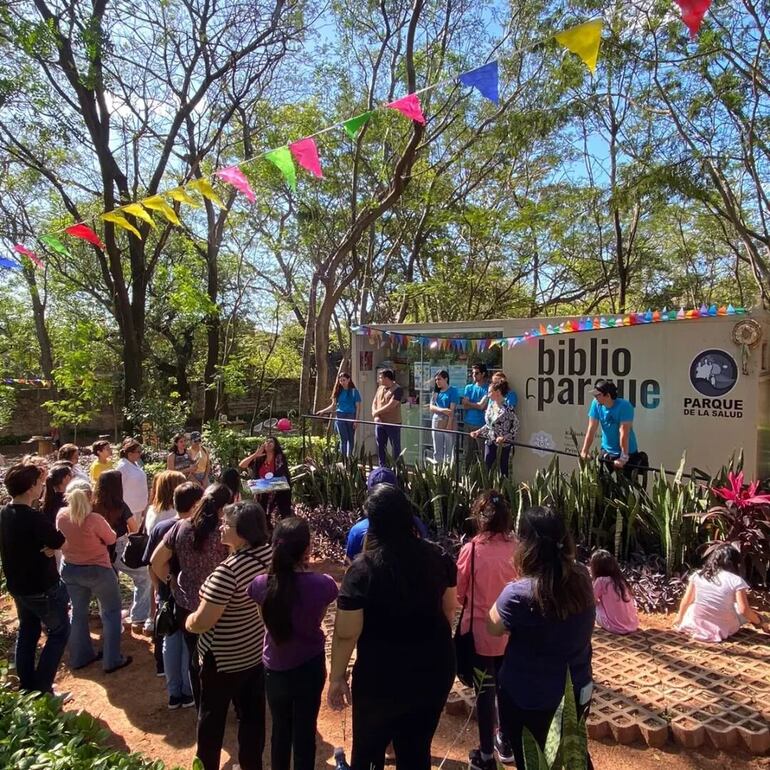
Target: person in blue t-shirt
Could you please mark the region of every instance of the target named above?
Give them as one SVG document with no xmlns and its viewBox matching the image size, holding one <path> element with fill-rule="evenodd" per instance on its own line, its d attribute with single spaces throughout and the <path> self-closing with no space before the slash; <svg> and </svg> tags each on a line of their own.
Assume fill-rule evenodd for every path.
<svg viewBox="0 0 770 770">
<path fill-rule="evenodd" d="M 369 527 L 369 518 L 363 518 L 352 526 L 347 536 L 346 547 L 346 564 L 351 563 L 356 556 L 363 551 L 365 542 Z M 393 471 L 386 467 L 379 466 L 372 469 L 367 479 L 367 491 L 371 492 L 378 484 L 387 484 L 398 487 L 398 481 Z M 429 533 L 426 525 L 419 517 L 414 516 L 415 529 L 423 539 L 427 539 Z"/>
<path fill-rule="evenodd" d="M 627 466 L 631 467 L 639 464 L 639 455 L 636 437 L 633 428 L 634 408 L 630 402 L 617 396 L 617 387 L 613 382 L 606 380 L 597 380 L 592 393 L 594 397 L 588 412 L 589 421 L 580 455 L 584 459 L 590 456 L 591 447 L 598 428 L 601 426 L 601 443 L 600 460 L 610 468 L 623 469 Z"/>
<path fill-rule="evenodd" d="M 340 372 L 332 394 L 332 403 L 327 407 L 317 413 L 321 415 L 336 412 L 335 428 L 340 438 L 340 451 L 343 458 L 350 456 L 353 452 L 356 422 L 358 418 L 358 406 L 361 402 L 361 397 L 348 372 Z"/>
<path fill-rule="evenodd" d="M 434 459 L 437 463 L 452 462 L 454 453 L 455 439 L 454 434 L 442 432 L 455 429 L 455 410 L 460 401 L 460 397 L 456 388 L 449 385 L 449 375 L 446 370 L 442 370 L 435 375 L 435 385 L 430 404 L 430 410 L 432 418 Z"/>
<path fill-rule="evenodd" d="M 484 363 L 476 362 L 471 368 L 472 383 L 466 385 L 461 400 L 461 405 L 463 409 L 465 434 L 469 434 L 481 428 L 484 424 L 486 404 L 488 391 L 487 368 Z M 484 458 L 484 440 L 466 435 L 465 440 L 465 457 L 466 467 L 470 467 L 474 462 Z"/>
</svg>

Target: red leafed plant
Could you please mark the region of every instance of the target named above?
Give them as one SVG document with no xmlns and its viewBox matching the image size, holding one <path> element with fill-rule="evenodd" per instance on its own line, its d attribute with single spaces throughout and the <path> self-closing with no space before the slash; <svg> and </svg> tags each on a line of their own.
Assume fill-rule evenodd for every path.
<svg viewBox="0 0 770 770">
<path fill-rule="evenodd" d="M 770 494 L 758 494 L 759 482 L 755 481 L 745 485 L 743 471 L 737 474 L 731 471 L 727 476 L 727 486 L 711 487 L 711 493 L 725 501 L 725 505 L 717 505 L 710 508 L 706 512 L 691 514 L 705 526 L 709 536 L 709 540 L 704 549 L 704 558 L 718 545 L 726 543 L 732 544 L 740 551 L 747 579 L 751 577 L 754 572 L 766 586 L 770 566 Z"/>
</svg>

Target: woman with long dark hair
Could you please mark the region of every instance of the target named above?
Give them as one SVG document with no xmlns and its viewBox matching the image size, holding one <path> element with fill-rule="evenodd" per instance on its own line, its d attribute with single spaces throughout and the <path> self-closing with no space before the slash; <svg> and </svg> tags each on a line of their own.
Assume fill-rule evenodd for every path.
<svg viewBox="0 0 770 770">
<path fill-rule="evenodd" d="M 65 491 L 68 483 L 73 477 L 71 464 L 69 462 L 59 461 L 50 468 L 47 474 L 41 510 L 52 523 L 55 523 L 58 512 L 65 504 Z"/>
<path fill-rule="evenodd" d="M 182 621 L 198 608 L 200 587 L 218 565 L 227 557 L 227 548 L 218 536 L 222 509 L 232 501 L 230 489 L 220 483 L 209 486 L 189 517 L 176 522 L 166 534 L 151 557 L 151 569 L 162 582 L 170 580 L 171 590 Z M 185 638 L 190 654 L 191 683 L 196 706 L 200 701 L 198 657 L 196 653 L 197 635 L 185 631 Z"/>
<path fill-rule="evenodd" d="M 324 633 L 321 626 L 328 605 L 337 598 L 338 590 L 334 579 L 328 575 L 310 571 L 311 533 L 307 521 L 294 517 L 288 517 L 277 524 L 273 534 L 273 555 L 269 574 L 257 576 L 249 588 L 249 596 L 261 606 L 266 632 L 263 660 L 265 668 L 265 689 L 272 716 L 271 757 L 271 770 L 289 770 L 293 748 L 294 770 L 314 770 L 316 726 L 326 674 Z"/>
<path fill-rule="evenodd" d="M 587 569 L 576 561 L 575 545 L 561 515 L 546 507 L 533 507 L 523 513 L 514 565 L 519 577 L 505 587 L 490 611 L 487 628 L 490 634 L 500 636 L 509 634 L 498 682 L 498 696 L 504 706 L 500 709 L 501 729 L 510 742 L 517 768 L 525 767 L 522 745 L 522 728 L 527 727 L 540 746 L 544 747 L 551 721 L 564 694 L 567 671 L 571 676 L 579 717 L 588 710 L 592 690 L 591 639 L 595 617 L 594 599 L 591 580 Z"/>
<path fill-rule="evenodd" d="M 192 460 L 187 449 L 187 438 L 185 432 L 179 432 L 173 436 L 167 459 L 167 470 L 173 471 L 177 471 L 184 474 L 187 479 L 191 474 Z"/>
<path fill-rule="evenodd" d="M 221 524 L 221 540 L 230 550 L 230 554 L 206 579 L 200 589 L 200 602 L 196 610 L 187 617 L 185 625 L 188 632 L 200 635 L 197 650 L 200 666 L 200 689 L 197 734 L 197 755 L 205 770 L 219 770 L 221 750 L 230 702 L 234 704 L 238 717 L 238 764 L 244 770 L 261 770 L 265 738 L 265 701 L 263 655 L 264 629 L 258 607 L 248 596 L 247 589 L 255 577 L 268 571 L 270 556 L 266 519 L 262 506 L 250 501 L 244 501 L 224 508 Z"/>
<path fill-rule="evenodd" d="M 132 569 L 121 560 L 128 541 L 128 535 L 138 531 L 140 524 L 124 498 L 124 477 L 119 469 L 102 472 L 97 479 L 94 492 L 93 510 L 105 518 L 115 532 L 118 540 L 110 548 L 110 555 L 116 570 L 124 573 L 130 577 L 134 585 L 130 618 L 132 630 L 136 633 L 152 634 L 151 601 L 152 586 L 146 568 Z"/>
<path fill-rule="evenodd" d="M 271 436 L 253 453 L 242 460 L 239 464 L 239 468 L 248 470 L 253 479 L 269 479 L 275 477 L 284 477 L 291 486 L 291 476 L 285 454 L 277 438 Z M 292 515 L 291 498 L 291 489 L 273 492 L 258 494 L 255 497 L 267 514 L 269 520 L 276 512 L 281 519 Z"/>
<path fill-rule="evenodd" d="M 737 632 L 744 620 L 770 633 L 770 623 L 750 606 L 747 594 L 750 585 L 740 576 L 740 552 L 730 544 L 720 544 L 710 551 L 701 570 L 692 574 L 675 620 L 674 628 L 699 641 L 720 642 Z"/>
<path fill-rule="evenodd" d="M 457 563 L 458 576 L 457 595 L 464 608 L 460 631 L 466 633 L 472 628 L 476 657 L 473 668 L 480 673 L 476 693 L 476 710 L 478 723 L 479 747 L 470 752 L 469 763 L 472 770 L 495 770 L 494 752 L 495 747 L 502 762 L 513 762 L 510 742 L 503 731 L 495 731 L 498 711 L 497 680 L 507 640 L 503 637 L 489 635 L 486 628 L 487 615 L 505 585 L 518 575 L 512 563 L 517 541 L 512 532 L 512 515 L 507 501 L 498 490 L 487 490 L 476 498 L 471 507 L 471 516 L 477 533 L 460 551 Z M 506 721 L 500 718 L 501 725 Z"/>
<path fill-rule="evenodd" d="M 460 400 L 459 393 L 455 387 L 449 385 L 449 373 L 445 370 L 441 370 L 434 377 L 434 389 L 429 406 L 433 431 L 432 436 L 434 451 L 434 460 L 438 463 L 453 462 L 454 456 L 455 436 L 451 433 L 446 433 L 442 431 L 455 429 L 455 412 Z"/>
<path fill-rule="evenodd" d="M 390 485 L 380 483 L 365 502 L 369 524 L 367 547 L 352 563 L 341 585 L 334 631 L 328 700 L 331 707 L 339 711 L 352 699 L 353 723 L 352 770 L 382 769 L 387 744 L 393 742 L 397 765 L 415 770 L 428 770 L 431 765 L 431 741 L 455 676 L 455 660 L 450 627 L 456 611 L 456 568 L 452 559 L 436 545 L 415 535 L 411 505 L 402 491 Z M 350 689 L 347 683 L 347 667 L 354 648 L 358 650 Z"/>
<path fill-rule="evenodd" d="M 356 387 L 349 372 L 344 371 L 339 374 L 333 390 L 331 404 L 318 412 L 319 415 L 336 413 L 335 427 L 340 439 L 340 453 L 344 459 L 353 454 L 356 424 L 354 420 L 358 419 L 359 407 L 361 400 L 360 393 Z"/>
</svg>

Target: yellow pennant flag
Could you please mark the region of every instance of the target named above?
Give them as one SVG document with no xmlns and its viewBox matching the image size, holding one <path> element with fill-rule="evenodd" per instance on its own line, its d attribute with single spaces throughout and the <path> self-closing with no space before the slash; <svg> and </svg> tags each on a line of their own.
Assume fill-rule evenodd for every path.
<svg viewBox="0 0 770 770">
<path fill-rule="evenodd" d="M 155 195 L 142 201 L 142 205 L 146 208 L 160 212 L 170 223 L 177 226 L 181 224 L 177 215 L 173 208 L 159 195 Z"/>
<path fill-rule="evenodd" d="M 197 208 L 201 206 L 197 201 L 188 195 L 184 188 L 179 187 L 174 189 L 173 189 L 168 193 L 171 198 L 177 202 L 186 204 Z"/>
<path fill-rule="evenodd" d="M 573 53 L 579 56 L 591 72 L 595 72 L 601 38 L 602 26 L 602 19 L 596 19 L 565 30 L 555 35 L 556 40 Z"/>
<path fill-rule="evenodd" d="M 206 198 L 210 200 L 221 209 L 226 209 L 225 205 L 217 195 L 210 182 L 205 177 L 191 182 L 186 186 L 198 192 Z"/>
<path fill-rule="evenodd" d="M 131 203 L 133 204 L 126 205 L 122 207 L 122 211 L 146 222 L 154 228 L 156 228 L 155 222 L 149 214 L 139 203 Z"/>
<path fill-rule="evenodd" d="M 140 232 L 121 214 L 115 211 L 111 211 L 101 215 L 101 218 L 105 221 L 110 222 L 133 233 L 135 236 L 141 240 Z"/>
</svg>

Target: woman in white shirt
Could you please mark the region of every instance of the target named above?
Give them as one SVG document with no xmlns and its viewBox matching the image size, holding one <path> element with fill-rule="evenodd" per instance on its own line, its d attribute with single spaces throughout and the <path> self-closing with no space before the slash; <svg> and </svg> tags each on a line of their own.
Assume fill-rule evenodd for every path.
<svg viewBox="0 0 770 770">
<path fill-rule="evenodd" d="M 125 438 L 119 452 L 120 459 L 116 467 L 122 476 L 123 488 L 123 500 L 132 513 L 132 517 L 140 528 L 147 508 L 149 496 L 148 492 L 147 475 L 138 464 L 142 451 L 142 445 L 133 438 Z M 116 569 L 128 575 L 134 583 L 133 599 L 130 622 L 134 631 L 142 630 L 145 635 L 152 635 L 153 625 L 151 610 L 151 599 L 152 587 L 146 567 L 132 569 L 126 565 L 122 557 L 128 539 L 126 535 L 117 540 L 117 558 L 114 565 Z"/>
<path fill-rule="evenodd" d="M 673 627 L 699 641 L 719 642 L 736 633 L 742 624 L 747 622 L 766 631 L 770 630 L 767 620 L 750 607 L 747 595 L 749 586 L 739 574 L 740 564 L 740 552 L 731 544 L 722 544 L 712 550 L 700 571 L 692 574 Z"/>
</svg>

